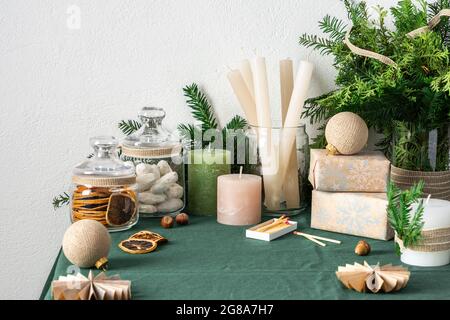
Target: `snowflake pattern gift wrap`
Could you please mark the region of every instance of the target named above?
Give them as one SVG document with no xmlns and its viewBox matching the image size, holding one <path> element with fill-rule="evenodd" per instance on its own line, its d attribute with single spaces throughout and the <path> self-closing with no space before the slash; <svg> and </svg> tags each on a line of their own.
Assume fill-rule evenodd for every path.
<svg viewBox="0 0 450 320">
<path fill-rule="evenodd" d="M 385 193 L 388 185 L 390 170 L 390 161 L 380 152 L 363 152 L 359 154 L 351 156 L 337 155 L 327 155 L 327 150 L 317 149 L 312 149 L 311 155 L 309 179 L 315 189 L 320 191 L 339 192 L 362 192 Z"/>
<path fill-rule="evenodd" d="M 382 240 L 391 240 L 394 236 L 393 230 L 389 227 L 387 213 L 387 199 L 385 193 L 333 193 L 317 191 L 313 191 L 312 196 L 311 227 L 317 229 L 352 235 Z"/>
</svg>

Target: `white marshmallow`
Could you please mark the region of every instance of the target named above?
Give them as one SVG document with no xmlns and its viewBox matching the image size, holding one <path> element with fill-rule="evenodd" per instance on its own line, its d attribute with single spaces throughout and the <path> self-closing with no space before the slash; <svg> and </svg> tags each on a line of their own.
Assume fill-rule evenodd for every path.
<svg viewBox="0 0 450 320">
<path fill-rule="evenodd" d="M 152 205 L 140 204 L 139 208 L 139 212 L 143 213 L 152 214 L 157 212 L 157 210 L 156 206 Z"/>
<path fill-rule="evenodd" d="M 170 186 L 178 181 L 178 174 L 175 172 L 170 172 L 163 176 L 157 181 L 155 183 L 151 188 L 151 192 L 155 194 L 161 194 L 168 190 Z"/>
<path fill-rule="evenodd" d="M 143 192 L 145 193 L 140 193 L 138 197 L 139 197 L 139 202 L 140 202 L 147 205 L 154 205 L 159 204 L 163 202 L 167 199 L 166 195 L 162 194 L 155 194 L 148 192 Z"/>
<path fill-rule="evenodd" d="M 170 166 L 167 161 L 163 160 L 160 160 L 157 165 L 160 171 L 161 176 L 163 176 L 171 172 L 172 172 L 172 170 Z"/>
<path fill-rule="evenodd" d="M 170 185 L 168 189 L 165 192 L 165 193 L 169 199 L 177 198 L 178 199 L 182 198 L 184 193 L 184 188 L 178 184 L 174 183 L 175 184 Z"/>
<path fill-rule="evenodd" d="M 136 166 L 136 175 L 139 176 L 150 173 L 153 173 L 151 169 L 151 165 L 150 164 L 140 163 Z"/>
<path fill-rule="evenodd" d="M 150 190 L 150 188 L 154 185 L 157 180 L 154 174 L 152 173 L 149 173 L 138 176 L 137 176 L 136 180 L 138 187 L 138 192 L 142 192 Z"/>
<path fill-rule="evenodd" d="M 173 212 L 178 210 L 182 208 L 183 206 L 183 201 L 179 199 L 169 199 L 169 200 L 158 205 L 157 208 L 158 212 L 165 213 Z"/>
</svg>

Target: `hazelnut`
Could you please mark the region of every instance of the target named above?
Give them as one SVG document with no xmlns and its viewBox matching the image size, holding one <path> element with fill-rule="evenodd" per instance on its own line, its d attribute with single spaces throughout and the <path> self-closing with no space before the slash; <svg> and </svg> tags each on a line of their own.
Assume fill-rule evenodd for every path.
<svg viewBox="0 0 450 320">
<path fill-rule="evenodd" d="M 355 254 L 357 254 L 359 256 L 365 256 L 369 255 L 371 251 L 371 247 L 370 246 L 366 241 L 362 240 L 360 241 L 359 241 L 355 248 Z"/>
<path fill-rule="evenodd" d="M 181 213 L 176 216 L 176 223 L 180 225 L 187 225 L 189 222 L 189 216 L 185 213 Z"/>
<path fill-rule="evenodd" d="M 174 219 L 170 216 L 164 216 L 161 220 L 161 226 L 167 229 L 172 228 L 174 224 Z"/>
</svg>

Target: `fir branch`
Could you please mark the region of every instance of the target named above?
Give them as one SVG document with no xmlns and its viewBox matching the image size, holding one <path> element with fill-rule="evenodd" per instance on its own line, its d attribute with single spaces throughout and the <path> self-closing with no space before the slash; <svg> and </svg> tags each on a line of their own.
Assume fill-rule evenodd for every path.
<svg viewBox="0 0 450 320">
<path fill-rule="evenodd" d="M 179 124 L 177 128 L 182 138 L 182 140 L 190 140 L 194 139 L 196 129 L 194 125 L 190 124 L 186 125 L 187 124 Z"/>
<path fill-rule="evenodd" d="M 53 198 L 52 203 L 54 210 L 56 210 L 70 203 L 70 197 L 65 191 L 64 193 L 57 196 Z"/>
<path fill-rule="evenodd" d="M 316 35 L 309 35 L 305 33 L 299 38 L 299 44 L 307 48 L 312 48 L 315 50 L 320 52 L 320 54 L 324 55 L 328 55 L 333 53 L 333 42 L 327 39 L 319 37 Z"/>
<path fill-rule="evenodd" d="M 417 0 L 422 8 L 417 8 L 412 0 L 402 0 L 398 2 L 396 7 L 391 8 L 391 12 L 394 18 L 394 23 L 398 32 L 405 34 L 410 32 L 427 24 L 427 14 L 426 9 L 427 5 L 425 0 Z"/>
<path fill-rule="evenodd" d="M 231 130 L 236 130 L 243 129 L 248 125 L 246 120 L 240 116 L 239 115 L 235 115 L 227 124 L 225 127 L 226 129 Z"/>
<path fill-rule="evenodd" d="M 126 120 L 128 121 L 122 120 L 118 125 L 119 129 L 123 132 L 123 134 L 127 135 L 127 136 L 132 134 L 140 129 L 142 125 L 139 121 L 133 120 Z"/>
<path fill-rule="evenodd" d="M 310 148 L 315 149 L 325 149 L 328 143 L 327 142 L 324 132 L 324 126 L 316 137 L 312 139 L 312 143 L 310 144 Z"/>
<path fill-rule="evenodd" d="M 402 191 L 391 182 L 388 187 L 388 191 L 387 195 L 388 201 L 388 205 L 387 209 L 389 222 L 391 226 L 395 231 L 399 239 L 401 239 L 406 247 L 417 244 L 421 239 L 421 235 L 424 224 L 423 217 L 424 208 L 423 201 L 419 199 L 421 198 L 424 186 L 424 182 L 422 181 L 413 186 L 408 190 Z M 414 204 L 418 205 L 413 215 L 411 217 L 412 205 Z"/>
<path fill-rule="evenodd" d="M 347 10 L 348 16 L 348 18 L 352 21 L 353 25 L 359 25 L 361 21 L 367 21 L 368 19 L 367 5 L 364 1 L 356 2 L 353 0 L 344 0 L 344 4 Z"/>
<path fill-rule="evenodd" d="M 214 114 L 213 109 L 208 100 L 205 94 L 200 91 L 197 84 L 193 83 L 193 84 L 182 89 L 187 100 L 186 102 L 188 106 L 192 111 L 192 114 L 195 119 L 201 123 L 202 130 L 205 131 L 211 129 L 217 129 L 218 125 Z"/>
<path fill-rule="evenodd" d="M 201 129 L 191 124 L 179 124 L 177 128 L 178 131 L 181 137 L 183 145 L 187 147 L 185 148 L 192 149 L 201 148 L 202 146 L 202 137 L 203 135 Z"/>
<path fill-rule="evenodd" d="M 328 118 L 333 115 L 333 109 L 327 107 L 326 103 L 324 103 L 326 99 L 332 96 L 336 92 L 334 91 L 330 92 L 314 98 L 308 99 L 305 104 L 301 117 L 305 119 L 309 118 L 311 124 L 316 123 L 320 123 Z"/>
<path fill-rule="evenodd" d="M 227 146 L 227 139 L 236 139 L 237 136 L 242 135 L 244 134 L 243 129 L 247 128 L 247 121 L 239 115 L 235 115 L 227 124 L 222 130 L 222 132 L 223 146 Z"/>
<path fill-rule="evenodd" d="M 330 15 L 326 15 L 323 19 L 323 20 L 319 22 L 319 26 L 322 30 L 325 33 L 329 34 L 330 38 L 334 41 L 342 41 L 345 37 L 347 26 L 343 21 L 335 17 L 331 17 Z"/>
</svg>

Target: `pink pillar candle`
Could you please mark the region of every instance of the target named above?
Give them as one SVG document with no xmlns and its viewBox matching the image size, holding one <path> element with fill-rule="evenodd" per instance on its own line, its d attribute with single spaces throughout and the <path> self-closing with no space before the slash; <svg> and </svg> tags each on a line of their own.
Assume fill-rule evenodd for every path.
<svg viewBox="0 0 450 320">
<path fill-rule="evenodd" d="M 229 175 L 223 175 L 218 177 L 217 199 L 217 221 L 222 224 L 237 226 L 246 226 L 260 223 L 261 219 L 261 203 L 262 179 L 260 176 L 244 174 L 233 174 Z"/>
</svg>

